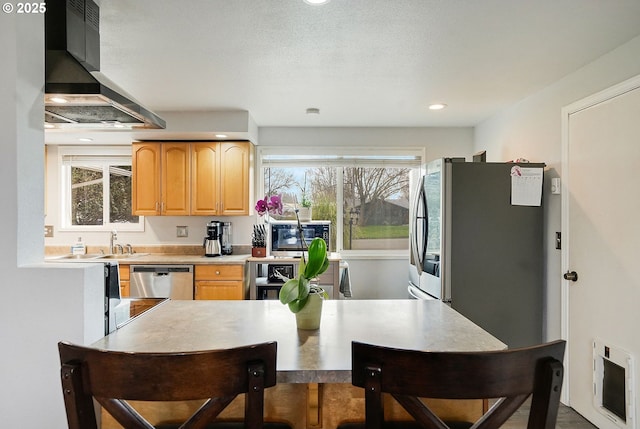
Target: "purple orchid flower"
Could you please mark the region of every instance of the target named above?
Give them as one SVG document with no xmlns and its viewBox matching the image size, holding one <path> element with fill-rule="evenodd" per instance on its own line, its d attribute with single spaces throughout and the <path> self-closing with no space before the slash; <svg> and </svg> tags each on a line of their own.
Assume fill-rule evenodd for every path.
<svg viewBox="0 0 640 429">
<path fill-rule="evenodd" d="M 270 215 L 271 214 L 276 214 L 276 213 L 280 215 L 283 213 L 283 208 L 282 199 L 280 195 L 274 195 L 270 197 L 268 205 Z"/>
<path fill-rule="evenodd" d="M 255 208 L 256 212 L 261 216 L 265 215 L 267 213 L 272 214 L 277 214 L 281 215 L 283 212 L 283 208 L 282 199 L 281 195 L 274 195 L 270 197 L 266 195 L 264 199 L 257 201 Z"/>
</svg>

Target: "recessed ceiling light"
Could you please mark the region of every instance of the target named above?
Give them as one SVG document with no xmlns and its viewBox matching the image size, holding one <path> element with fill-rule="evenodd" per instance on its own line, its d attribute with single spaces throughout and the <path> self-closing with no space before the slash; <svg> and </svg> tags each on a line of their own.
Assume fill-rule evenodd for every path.
<svg viewBox="0 0 640 429">
<path fill-rule="evenodd" d="M 306 114 L 320 114 L 320 109 L 318 108 L 307 108 L 306 110 Z"/>
<path fill-rule="evenodd" d="M 218 138 L 226 138 L 229 136 L 225 134 L 216 134 L 214 135 Z"/>
<path fill-rule="evenodd" d="M 310 5 L 322 5 L 327 3 L 331 0 L 302 0 L 306 3 Z"/>
<path fill-rule="evenodd" d="M 429 109 L 432 110 L 441 110 L 447 107 L 447 105 L 442 103 L 434 103 L 430 105 L 429 104 Z"/>
<path fill-rule="evenodd" d="M 80 138 L 77 140 L 84 142 L 90 142 L 94 140 L 91 138 Z"/>
<path fill-rule="evenodd" d="M 62 97 L 51 97 L 50 100 L 51 101 L 55 103 L 60 103 L 60 104 L 69 102 L 68 101 L 68 100 Z"/>
</svg>

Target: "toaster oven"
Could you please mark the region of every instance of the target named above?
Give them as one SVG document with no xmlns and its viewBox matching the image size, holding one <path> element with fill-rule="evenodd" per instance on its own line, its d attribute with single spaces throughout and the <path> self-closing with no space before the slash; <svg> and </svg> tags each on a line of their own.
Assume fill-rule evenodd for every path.
<svg viewBox="0 0 640 429">
<path fill-rule="evenodd" d="M 271 221 L 269 225 L 269 253 L 271 256 L 292 257 L 299 257 L 302 255 L 303 247 L 298 229 L 298 224 L 294 221 Z M 330 246 L 330 233 L 331 221 L 314 220 L 309 222 L 300 222 L 307 247 L 314 238 L 321 238 L 326 242 L 328 251 L 331 251 Z"/>
</svg>

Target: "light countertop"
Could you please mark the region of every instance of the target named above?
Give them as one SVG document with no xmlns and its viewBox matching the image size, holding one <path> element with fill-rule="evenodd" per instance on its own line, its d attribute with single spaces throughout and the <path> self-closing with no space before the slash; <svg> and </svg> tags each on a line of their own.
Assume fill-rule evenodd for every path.
<svg viewBox="0 0 640 429">
<path fill-rule="evenodd" d="M 280 262 L 286 263 L 293 262 L 299 262 L 301 258 L 299 257 L 282 257 L 280 256 L 276 257 L 272 256 L 260 257 L 255 257 L 249 256 L 248 261 L 251 262 L 265 263 Z M 328 261 L 341 261 L 341 254 L 334 252 L 330 252 L 328 255 Z"/>
<path fill-rule="evenodd" d="M 98 255 L 94 258 L 78 259 L 64 259 L 62 255 L 53 255 L 46 258 L 46 262 L 83 262 L 87 263 L 91 262 L 96 263 L 111 261 L 117 261 L 120 265 L 143 264 L 147 265 L 166 264 L 186 264 L 190 265 L 203 264 L 244 265 L 251 254 L 238 254 L 226 255 L 215 257 L 208 257 L 201 255 L 169 254 L 143 253 L 125 257 L 121 255 L 116 258 L 103 258 Z"/>
<path fill-rule="evenodd" d="M 238 254 L 226 255 L 215 257 L 208 257 L 200 255 L 161 254 L 149 254 L 144 256 L 138 256 L 131 258 L 120 259 L 118 262 L 121 264 L 192 264 L 214 264 L 237 265 L 244 265 L 251 254 Z"/>
<path fill-rule="evenodd" d="M 149 311 L 122 328 L 93 344 L 94 347 L 122 351 L 157 352 L 191 351 L 232 347 L 274 340 L 278 342 L 278 357 L 277 366 L 279 383 L 351 383 L 351 344 L 352 340 L 388 346 L 421 350 L 472 351 L 504 349 L 503 343 L 440 301 L 404 300 L 328 300 L 324 302 L 321 326 L 317 331 L 296 330 L 295 315 L 277 300 L 253 301 L 169 301 Z"/>
</svg>

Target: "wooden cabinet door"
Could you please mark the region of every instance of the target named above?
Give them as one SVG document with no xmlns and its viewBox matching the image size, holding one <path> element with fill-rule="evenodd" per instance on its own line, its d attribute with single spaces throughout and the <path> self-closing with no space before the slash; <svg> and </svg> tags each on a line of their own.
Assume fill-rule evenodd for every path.
<svg viewBox="0 0 640 429">
<path fill-rule="evenodd" d="M 132 213 L 139 216 L 160 215 L 160 203 L 161 197 L 160 193 L 161 183 L 160 179 L 161 163 L 161 156 L 160 145 L 156 143 L 132 143 Z"/>
<path fill-rule="evenodd" d="M 164 215 L 174 216 L 179 215 L 190 215 L 190 144 L 184 143 L 162 143 L 162 182 L 161 187 L 162 191 L 161 212 Z"/>
<path fill-rule="evenodd" d="M 220 158 L 219 143 L 211 142 L 204 142 L 202 143 L 193 143 L 191 151 L 192 166 L 191 187 L 191 215 L 219 215 L 219 192 Z"/>
<path fill-rule="evenodd" d="M 243 286 L 243 281 L 205 281 L 201 280 L 195 282 L 195 300 L 240 300 L 244 299 Z"/>
<path fill-rule="evenodd" d="M 130 297 L 130 265 L 124 265 L 120 264 L 119 267 L 120 291 L 121 297 Z"/>
<path fill-rule="evenodd" d="M 250 142 L 222 142 L 220 148 L 221 159 L 220 164 L 221 168 L 220 183 L 221 215 L 249 215 L 249 172 Z"/>
</svg>

